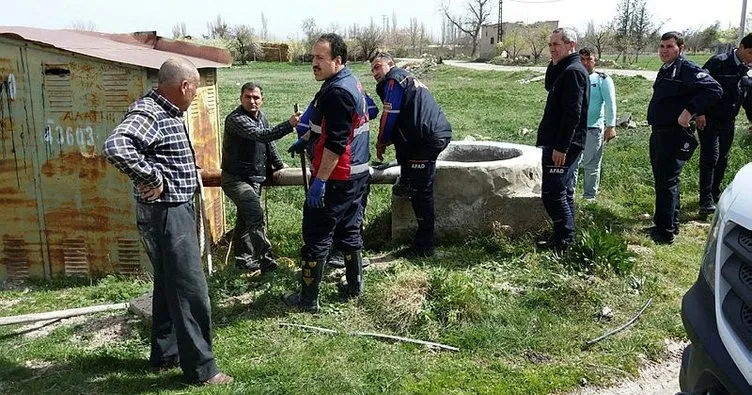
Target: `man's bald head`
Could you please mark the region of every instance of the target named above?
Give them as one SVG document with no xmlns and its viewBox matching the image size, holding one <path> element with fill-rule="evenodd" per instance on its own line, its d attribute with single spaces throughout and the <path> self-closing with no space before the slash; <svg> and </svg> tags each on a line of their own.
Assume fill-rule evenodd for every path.
<svg viewBox="0 0 752 395">
<path fill-rule="evenodd" d="M 158 73 L 158 92 L 172 103 L 183 111 L 186 111 L 195 97 L 200 81 L 200 76 L 198 71 L 194 64 L 187 59 L 179 57 L 174 57 L 166 60 L 161 66 Z"/>
<path fill-rule="evenodd" d="M 161 66 L 158 73 L 158 81 L 159 85 L 175 85 L 180 84 L 183 80 L 192 81 L 199 78 L 199 74 L 194 64 L 187 59 L 180 57 L 174 57 L 166 60 Z"/>
</svg>

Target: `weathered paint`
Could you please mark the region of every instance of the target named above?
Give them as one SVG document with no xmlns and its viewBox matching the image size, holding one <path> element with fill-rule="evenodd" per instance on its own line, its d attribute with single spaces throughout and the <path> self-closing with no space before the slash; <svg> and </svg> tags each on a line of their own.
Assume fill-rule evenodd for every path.
<svg viewBox="0 0 752 395">
<path fill-rule="evenodd" d="M 101 156 L 102 144 L 122 118 L 127 106 L 151 88 L 156 74 L 153 70 L 75 55 L 57 49 L 37 47 L 24 42 L 0 37 L 0 82 L 12 73 L 16 80 L 16 99 L 7 101 L 0 108 L 0 235 L 0 279 L 68 275 L 100 276 L 109 273 L 134 273 L 149 267 L 135 225 L 135 204 L 132 197 L 132 183 Z M 202 82 L 197 99 L 185 117 L 200 166 L 219 167 L 219 155 L 215 69 L 201 69 Z M 212 236 L 214 241 L 225 232 L 221 190 L 207 188 L 205 197 Z"/>
</svg>

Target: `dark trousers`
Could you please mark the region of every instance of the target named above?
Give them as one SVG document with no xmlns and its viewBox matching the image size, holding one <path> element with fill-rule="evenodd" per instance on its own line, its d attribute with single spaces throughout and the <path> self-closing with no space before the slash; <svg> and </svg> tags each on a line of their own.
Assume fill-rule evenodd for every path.
<svg viewBox="0 0 752 395">
<path fill-rule="evenodd" d="M 137 225 L 145 248 L 153 267 L 154 277 L 150 366 L 163 366 L 179 361 L 184 375 L 190 381 L 204 381 L 219 373 L 212 350 L 210 304 L 207 284 L 202 265 L 196 229 L 194 206 L 192 202 L 174 204 L 163 203 L 153 204 L 137 203 Z"/>
<path fill-rule="evenodd" d="M 541 196 L 545 209 L 552 221 L 554 234 L 554 244 L 567 245 L 573 243 L 575 236 L 575 227 L 574 186 L 572 181 L 576 168 L 575 164 L 583 148 L 571 146 L 566 154 L 566 159 L 563 166 L 555 166 L 552 159 L 553 148 L 543 146 L 542 153 L 542 192 Z"/>
<path fill-rule="evenodd" d="M 323 208 L 315 208 L 304 204 L 303 221 L 302 225 L 304 245 L 301 250 L 301 254 L 304 261 L 320 261 L 325 259 L 333 240 L 335 248 L 345 253 L 362 250 L 362 241 L 360 229 L 363 218 L 362 199 L 368 183 L 368 173 L 364 173 L 351 180 L 345 181 L 330 180 L 326 183 Z"/>
<path fill-rule="evenodd" d="M 265 233 L 264 213 L 260 198 L 261 188 L 259 183 L 250 181 L 243 177 L 222 171 L 222 188 L 225 193 L 237 206 L 236 224 L 233 234 L 233 242 L 236 264 L 244 266 L 257 262 L 262 267 L 271 264 L 274 260 L 271 244 Z"/>
<path fill-rule="evenodd" d="M 676 234 L 679 229 L 680 189 L 680 174 L 686 161 L 678 158 L 677 154 L 684 142 L 682 129 L 678 125 L 675 127 L 653 127 L 653 131 L 650 137 L 649 148 L 651 164 L 654 178 L 655 198 L 655 211 L 653 221 L 658 231 Z"/>
<path fill-rule="evenodd" d="M 400 166 L 401 175 L 405 175 L 410 189 L 410 199 L 417 223 L 417 228 L 414 243 L 414 248 L 419 251 L 430 251 L 434 249 L 435 242 L 434 238 L 435 222 L 434 189 L 434 183 L 436 171 L 436 161 L 438 156 L 449 144 L 451 138 L 442 138 L 440 139 L 424 140 L 417 144 L 410 145 L 406 144 L 394 149 L 402 156 Z"/>
<path fill-rule="evenodd" d="M 717 201 L 720 196 L 721 190 L 720 186 L 723 180 L 728 163 L 729 152 L 733 142 L 735 127 L 735 122 L 717 122 L 709 121 L 705 129 L 699 131 L 700 151 L 700 156 L 699 197 L 700 207 L 707 206 Z"/>
</svg>

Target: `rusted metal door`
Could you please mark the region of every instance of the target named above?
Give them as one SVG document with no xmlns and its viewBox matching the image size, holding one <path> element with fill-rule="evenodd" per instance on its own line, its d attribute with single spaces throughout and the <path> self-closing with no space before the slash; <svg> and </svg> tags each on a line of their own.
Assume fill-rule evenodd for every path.
<svg viewBox="0 0 752 395">
<path fill-rule="evenodd" d="M 23 67 L 28 64 L 25 48 L 14 45 L 12 41 L 0 40 L 0 234 L 2 238 L 0 248 L 0 279 L 23 279 L 30 276 L 42 277 L 48 274 L 45 244 L 41 230 L 40 212 L 44 209 L 38 205 L 40 190 L 39 180 L 34 176 L 37 172 L 36 151 L 33 126 L 28 121 L 33 112 L 31 95 L 29 94 L 30 78 L 29 70 Z"/>
<path fill-rule="evenodd" d="M 63 53 L 29 50 L 29 65 L 32 74 L 39 77 L 31 80 L 30 90 L 39 96 L 33 99 L 39 110 L 32 122 L 38 131 L 39 173 L 44 230 L 47 241 L 51 275 L 88 275 L 99 276 L 109 273 L 133 274 L 139 272 L 146 262 L 135 226 L 135 209 L 129 180 L 110 165 L 100 154 L 102 144 L 122 118 L 128 104 L 140 96 L 144 90 L 145 74 L 141 69 L 82 57 L 73 57 Z"/>
<path fill-rule="evenodd" d="M 185 115 L 192 143 L 196 154 L 197 165 L 204 169 L 219 169 L 221 165 L 220 160 L 220 141 L 218 113 L 218 97 L 216 85 L 216 71 L 212 69 L 201 69 L 201 85 L 198 90 L 196 97 Z M 224 214 L 223 195 L 220 188 L 203 188 L 206 213 L 208 220 L 212 243 L 218 241 L 224 233 Z"/>
</svg>

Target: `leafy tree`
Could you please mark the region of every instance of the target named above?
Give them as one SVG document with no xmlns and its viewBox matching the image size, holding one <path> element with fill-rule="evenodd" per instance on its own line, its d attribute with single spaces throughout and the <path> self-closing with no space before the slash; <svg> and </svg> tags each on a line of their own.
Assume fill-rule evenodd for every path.
<svg viewBox="0 0 752 395">
<path fill-rule="evenodd" d="M 520 53 L 525 49 L 526 45 L 526 41 L 524 36 L 521 31 L 521 28 L 515 27 L 509 29 L 505 34 L 504 40 L 502 43 L 504 49 L 507 53 L 509 57 L 513 59 L 519 56 Z"/>
<path fill-rule="evenodd" d="M 524 38 L 529 48 L 534 63 L 538 63 L 541 57 L 543 52 L 547 47 L 552 30 L 548 24 L 536 24 L 524 28 Z"/>
<path fill-rule="evenodd" d="M 256 39 L 254 29 L 246 25 L 237 25 L 232 28 L 230 33 L 232 40 L 229 45 L 229 48 L 235 61 L 245 65 L 249 61 L 253 61 L 263 56 L 263 51 Z"/>
</svg>

